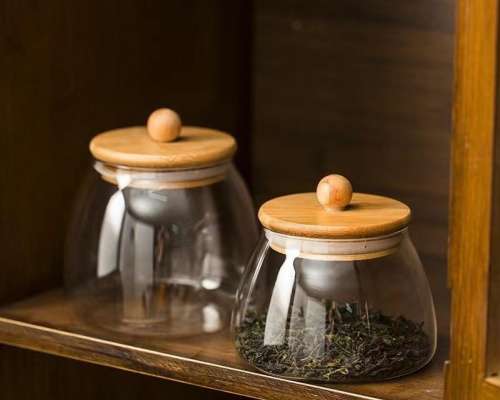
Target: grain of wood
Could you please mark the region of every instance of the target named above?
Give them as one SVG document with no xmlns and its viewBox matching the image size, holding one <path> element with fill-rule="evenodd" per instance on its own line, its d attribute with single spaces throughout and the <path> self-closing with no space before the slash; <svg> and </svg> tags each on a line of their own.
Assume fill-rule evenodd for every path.
<svg viewBox="0 0 500 400">
<path fill-rule="evenodd" d="M 352 186 L 348 179 L 338 174 L 331 174 L 321 179 L 317 186 L 316 192 L 317 200 L 325 209 L 334 211 L 343 209 L 351 202 L 353 190 Z"/>
<path fill-rule="evenodd" d="M 312 398 L 328 400 L 382 399 L 387 400 L 441 400 L 443 383 L 442 364 L 447 353 L 447 338 L 439 338 L 438 352 L 431 364 L 419 372 L 403 378 L 371 384 L 357 384 L 319 385 L 273 377 L 257 372 L 241 360 L 237 354 L 231 334 L 227 331 L 179 339 L 166 340 L 154 336 L 143 338 L 92 325 L 82 315 L 88 316 L 92 309 L 101 306 L 97 302 L 90 304 L 82 299 L 66 297 L 62 291 L 52 291 L 16 304 L 0 309 L 0 342 L 12 345 L 139 373 L 182 382 L 259 399 L 282 400 L 295 400 L 299 398 Z"/>
<path fill-rule="evenodd" d="M 104 132 L 94 137 L 90 143 L 90 150 L 93 156 L 100 161 L 114 165 L 132 167 L 154 169 L 180 169 L 205 167 L 214 165 L 230 160 L 236 150 L 236 141 L 231 135 L 210 129 L 184 126 L 182 129 L 178 140 L 170 142 L 160 142 L 152 140 L 148 134 L 146 127 L 131 127 Z"/>
<path fill-rule="evenodd" d="M 161 380 L 157 378 L 71 359 L 4 345 L 0 345 L 0 368 L 2 372 L 2 382 L 6 382 L 2 387 L 2 400 L 64 400 L 71 399 L 75 400 L 106 399 L 135 400 L 139 399 L 158 400 L 172 399 L 235 400 L 242 398 L 223 392 L 206 389 L 172 381 Z"/>
<path fill-rule="evenodd" d="M 354 193 L 348 207 L 340 210 L 326 210 L 318 201 L 315 193 L 303 193 L 279 197 L 271 200 L 262 205 L 258 213 L 259 219 L 264 227 L 279 233 L 295 236 L 326 239 L 362 238 L 382 235 L 392 233 L 407 226 L 410 220 L 411 212 L 408 206 L 396 200 L 382 196 L 360 193 Z"/>
<path fill-rule="evenodd" d="M 242 147 L 234 159 L 248 180 L 250 170 L 249 124 L 249 40 L 251 15 L 247 2 L 194 0 L 187 6 L 182 2 L 126 0 L 71 2 L 56 0 L 22 2 L 15 0 L 0 0 L 0 143 L 5 152 L 0 159 L 0 216 L 1 264 L 0 303 L 11 301 L 60 285 L 62 280 L 62 257 L 66 226 L 77 190 L 87 171 L 91 169 L 88 142 L 95 133 L 116 127 L 143 124 L 150 111 L 160 104 L 175 108 L 186 120 L 201 126 L 214 126 L 233 133 Z M 124 374 L 90 365 L 70 368 L 60 357 L 41 358 L 31 352 L 0 351 L 0 383 L 2 400 L 38 399 L 43 400 L 119 398 L 125 399 L 144 398 L 225 398 L 221 393 L 182 390 L 183 384 L 174 391 L 166 382 L 154 383 L 143 376 Z"/>
<path fill-rule="evenodd" d="M 500 246 L 498 245 L 500 242 L 500 131 L 500 108 L 497 97 L 496 111 L 494 147 L 493 182 L 493 189 L 491 224 L 491 255 L 489 276 L 488 315 L 487 357 L 486 373 L 489 376 L 496 374 L 497 380 L 500 375 L 500 308 L 494 305 L 500 305 Z M 500 81 L 497 77 L 496 88 L 498 97 L 500 86 Z"/>
<path fill-rule="evenodd" d="M 456 56 L 456 82 L 454 102 L 454 131 L 452 145 L 452 165 L 449 258 L 449 274 L 452 291 L 451 336 L 450 362 L 447 368 L 445 396 L 449 400 L 490 400 L 500 398 L 500 388 L 496 388 L 485 381 L 486 373 L 487 326 L 489 272 L 490 266 L 492 209 L 493 152 L 496 114 L 499 108 L 496 85 L 498 75 L 497 58 L 498 32 L 498 0 L 459 0 L 458 4 Z"/>
<path fill-rule="evenodd" d="M 175 111 L 165 108 L 161 108 L 152 112 L 148 118 L 146 126 L 147 126 L 147 132 L 151 139 L 160 142 L 170 142 L 175 140 L 180 136 L 182 125 L 180 117 Z"/>
</svg>

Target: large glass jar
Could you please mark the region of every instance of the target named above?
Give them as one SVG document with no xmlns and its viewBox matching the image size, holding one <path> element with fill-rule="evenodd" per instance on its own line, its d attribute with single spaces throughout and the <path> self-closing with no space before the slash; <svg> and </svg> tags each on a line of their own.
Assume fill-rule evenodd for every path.
<svg viewBox="0 0 500 400">
<path fill-rule="evenodd" d="M 147 127 L 126 128 L 99 134 L 91 141 L 91 151 L 96 159 L 91 172 L 80 193 L 67 240 L 65 266 L 65 286 L 78 304 L 78 310 L 88 323 L 136 335 L 180 336 L 217 331 L 227 324 L 235 293 L 248 257 L 257 238 L 257 229 L 252 203 L 243 180 L 230 161 L 237 145 L 231 136 L 208 129 L 181 127 L 176 114 L 164 109 L 152 114 Z M 159 141 L 158 137 L 172 135 L 169 141 Z"/>
<path fill-rule="evenodd" d="M 317 196 L 313 193 L 290 195 L 271 200 L 260 207 L 259 218 L 265 229 L 246 270 L 239 289 L 232 320 L 237 350 L 247 362 L 262 372 L 293 379 L 329 382 L 360 382 L 385 380 L 414 372 L 430 361 L 436 349 L 436 324 L 432 296 L 422 265 L 408 234 L 409 208 L 398 201 L 380 196 L 353 193 L 349 182 L 338 174 L 323 179 L 318 186 Z"/>
</svg>

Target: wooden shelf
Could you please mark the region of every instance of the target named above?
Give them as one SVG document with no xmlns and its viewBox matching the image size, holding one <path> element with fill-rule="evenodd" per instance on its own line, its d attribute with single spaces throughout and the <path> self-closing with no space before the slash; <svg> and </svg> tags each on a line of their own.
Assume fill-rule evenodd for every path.
<svg viewBox="0 0 500 400">
<path fill-rule="evenodd" d="M 448 350 L 447 338 L 440 338 L 438 352 L 431 364 L 419 372 L 407 377 L 377 384 L 335 385 L 315 385 L 286 380 L 257 373 L 240 360 L 227 331 L 179 340 L 142 339 L 86 325 L 76 313 L 74 300 L 67 297 L 59 289 L 4 307 L 0 309 L 0 342 L 6 344 L 131 371 L 255 398 L 278 399 L 310 398 L 344 400 L 351 399 L 376 399 L 399 400 L 411 399 L 428 400 L 441 399 L 443 395 L 443 366 Z"/>
<path fill-rule="evenodd" d="M 492 377 L 490 377 L 485 380 L 490 384 L 499 388 L 500 388 L 500 377 L 496 376 Z"/>
</svg>

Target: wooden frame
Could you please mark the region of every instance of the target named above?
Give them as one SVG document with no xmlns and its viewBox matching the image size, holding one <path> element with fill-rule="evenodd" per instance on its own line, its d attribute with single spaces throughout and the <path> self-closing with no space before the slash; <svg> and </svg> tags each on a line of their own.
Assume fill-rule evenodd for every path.
<svg viewBox="0 0 500 400">
<path fill-rule="evenodd" d="M 449 267 L 449 280 L 452 291 L 451 341 L 450 360 L 446 373 L 445 396 L 448 400 L 472 399 L 499 399 L 500 387 L 491 379 L 486 379 L 488 299 L 491 243 L 494 149 L 495 125 L 498 101 L 496 87 L 497 78 L 498 0 L 460 0 L 458 4 L 456 62 L 456 81 L 454 105 L 454 131 L 452 143 L 451 205 L 450 216 Z"/>
</svg>

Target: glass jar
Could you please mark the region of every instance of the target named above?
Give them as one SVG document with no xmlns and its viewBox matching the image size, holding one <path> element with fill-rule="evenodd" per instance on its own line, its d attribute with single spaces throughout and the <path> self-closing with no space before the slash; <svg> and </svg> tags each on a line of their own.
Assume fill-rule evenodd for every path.
<svg viewBox="0 0 500 400">
<path fill-rule="evenodd" d="M 351 199 L 352 189 L 349 182 L 337 174 L 323 179 L 318 186 L 317 197 L 312 193 L 280 197 L 265 203 L 259 211 L 259 219 L 266 228 L 250 260 L 238 291 L 232 322 L 238 353 L 250 364 L 262 372 L 292 379 L 328 382 L 362 382 L 383 380 L 409 374 L 426 365 L 436 351 L 436 323 L 432 296 L 422 265 L 408 234 L 409 208 L 396 200 L 378 196 L 355 193 Z"/>
<path fill-rule="evenodd" d="M 160 142 L 154 138 L 160 128 L 168 131 L 177 120 L 177 115 L 167 109 L 152 113 L 147 128 L 128 128 L 102 133 L 91 141 L 91 150 L 96 160 L 79 196 L 67 239 L 65 265 L 65 286 L 78 304 L 79 311 L 89 324 L 137 335 L 183 336 L 216 331 L 227 325 L 236 290 L 253 243 L 257 240 L 257 229 L 252 203 L 245 184 L 230 161 L 235 149 L 234 139 L 225 133 L 200 128 L 178 127 L 174 140 Z"/>
</svg>

